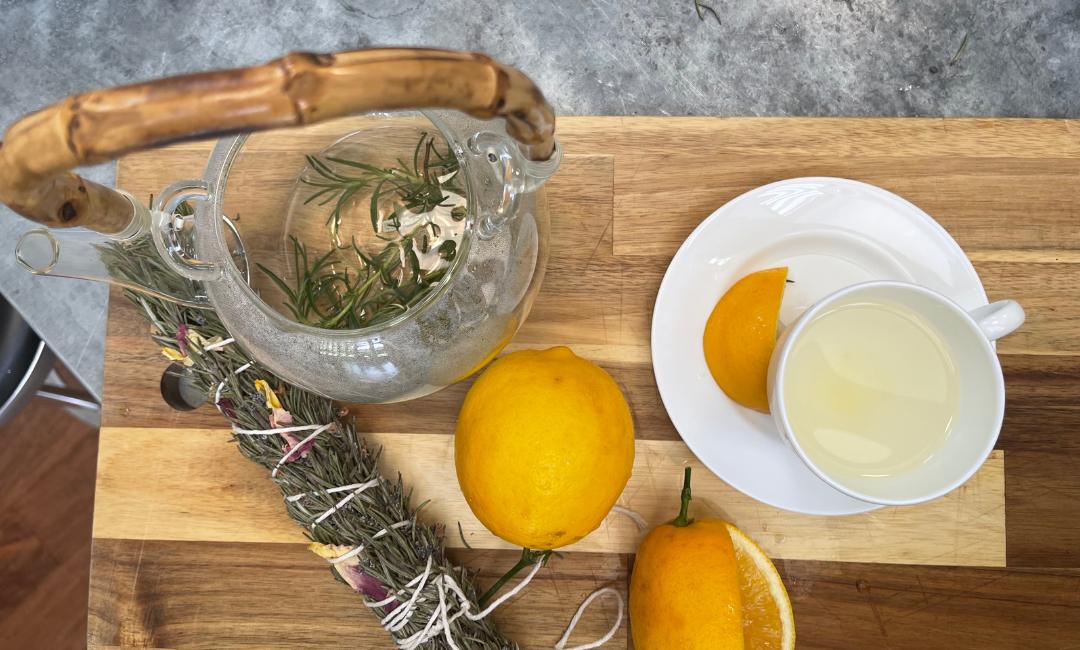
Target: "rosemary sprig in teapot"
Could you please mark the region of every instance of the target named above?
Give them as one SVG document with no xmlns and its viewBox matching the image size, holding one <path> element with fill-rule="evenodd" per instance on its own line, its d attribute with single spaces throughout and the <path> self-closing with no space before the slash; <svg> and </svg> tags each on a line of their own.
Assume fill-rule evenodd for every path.
<svg viewBox="0 0 1080 650">
<path fill-rule="evenodd" d="M 445 151 L 440 151 L 435 136 L 424 131 L 414 149 L 411 167 L 399 158 L 397 166 L 383 167 L 329 155 L 322 159 L 313 155 L 306 156 L 309 165 L 319 178 L 313 180 L 302 178 L 301 182 L 320 189 L 305 200 L 305 204 L 315 202 L 319 205 L 334 204 L 327 221 L 333 241 L 338 248 L 348 247 L 339 240 L 342 212 L 356 194 L 373 187 L 370 202 L 370 215 L 372 227 L 379 233 L 381 218 L 379 210 L 379 201 L 388 195 L 396 194 L 400 203 L 386 219 L 392 222 L 402 211 L 427 212 L 447 200 L 444 189 L 459 194 L 464 194 L 454 183 L 459 169 L 458 160 L 448 146 Z M 326 161 L 350 168 L 348 172 L 329 166 Z"/>
<path fill-rule="evenodd" d="M 443 277 L 457 253 L 457 242 L 449 238 L 438 245 L 437 267 L 423 269 L 417 252 L 426 255 L 442 234 L 442 227 L 430 220 L 422 220 L 407 231 L 403 231 L 403 216 L 429 213 L 437 207 L 448 208 L 452 221 L 463 221 L 468 213 L 464 204 L 451 205 L 449 192 L 460 198 L 464 193 L 456 183 L 459 170 L 458 161 L 449 147 L 441 151 L 434 136 L 424 132 L 413 150 L 411 165 L 398 158 L 396 166 L 382 167 L 334 156 L 306 156 L 316 178 L 301 178 L 301 182 L 317 189 L 303 203 L 333 206 L 327 219 L 331 246 L 328 252 L 312 259 L 305 244 L 290 236 L 295 277 L 292 285 L 263 265 L 256 264 L 284 294 L 284 305 L 298 322 L 330 329 L 355 329 L 380 324 L 399 315 L 428 295 Z M 370 254 L 352 237 L 347 244 L 341 240 L 341 223 L 353 200 L 369 190 L 370 223 L 376 237 L 386 242 L 376 254 Z M 384 215 L 379 208 L 388 200 L 392 207 Z M 345 256 L 356 259 L 345 264 Z"/>
</svg>

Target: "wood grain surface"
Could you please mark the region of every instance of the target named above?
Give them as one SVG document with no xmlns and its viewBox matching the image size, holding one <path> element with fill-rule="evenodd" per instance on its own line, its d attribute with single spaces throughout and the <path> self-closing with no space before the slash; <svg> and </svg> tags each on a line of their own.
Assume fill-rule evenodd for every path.
<svg viewBox="0 0 1080 650">
<path fill-rule="evenodd" d="M 637 420 L 639 466 L 623 499 L 657 522 L 677 489 L 674 469 L 690 458 L 664 411 L 652 376 L 648 343 L 652 303 L 670 256 L 690 231 L 719 205 L 758 185 L 794 176 L 838 175 L 874 183 L 904 196 L 932 214 L 969 253 L 992 299 L 1015 298 L 1026 307 L 1029 322 L 999 345 L 1009 399 L 999 449 L 973 482 L 938 503 L 847 518 L 813 518 L 777 511 L 743 497 L 699 469 L 698 506 L 731 517 L 776 557 L 794 602 L 800 647 L 1075 647 L 1080 631 L 1080 437 L 1080 222 L 1076 210 L 1080 173 L 1080 126 L 1065 120 L 565 118 L 559 121 L 565 164 L 550 184 L 552 239 L 548 274 L 533 311 L 510 349 L 565 343 L 610 371 L 628 394 Z M 89 642 L 92 647 L 392 647 L 372 616 L 304 550 L 299 532 L 285 518 L 275 488 L 232 450 L 218 414 L 210 408 L 182 414 L 164 407 L 157 389 L 164 362 L 135 311 L 114 293 L 110 310 L 90 601 Z M 467 382 L 406 405 L 352 407 L 363 433 L 387 445 L 388 461 L 419 489 L 443 496 L 443 521 L 460 520 L 472 546 L 497 547 L 461 504 L 449 467 L 450 437 Z M 607 583 L 625 589 L 636 531 L 614 515 L 599 531 L 542 571 L 540 580 L 497 613 L 498 622 L 527 648 L 552 647 L 583 595 Z M 120 163 L 118 185 L 140 197 L 175 180 L 200 176 L 210 144 L 186 143 L 163 151 L 131 156 Z M 268 152 L 311 151 L 348 129 L 338 122 L 260 140 Z M 490 581 L 515 560 L 513 550 L 455 549 L 459 560 Z M 598 602 L 574 641 L 595 639 L 611 621 L 613 607 Z M 629 647 L 626 624 L 608 647 Z"/>
<path fill-rule="evenodd" d="M 943 499 L 919 506 L 830 519 L 792 513 L 765 506 L 731 488 L 702 466 L 682 442 L 638 440 L 633 474 L 618 504 L 636 511 L 653 526 L 671 520 L 679 500 L 682 468 L 690 464 L 695 470 L 693 515 L 721 516 L 751 533 L 770 555 L 778 558 L 985 566 L 1005 566 L 1004 454 L 997 450 L 972 480 Z M 154 531 L 154 539 L 171 541 L 302 542 L 307 538 L 291 520 L 280 516 L 282 493 L 266 478 L 266 472 L 235 453 L 228 429 L 105 428 L 101 431 L 94 538 L 141 538 L 146 530 Z M 367 442 L 382 446 L 381 469 L 386 476 L 398 472 L 408 478 L 416 502 L 429 501 L 424 516 L 463 532 L 446 538 L 449 546 L 482 549 L 516 548 L 490 534 L 473 515 L 457 486 L 452 435 L 415 433 L 366 434 Z M 642 535 L 628 517 L 613 512 L 594 533 L 564 550 L 570 552 L 633 553 Z M 154 490 L 132 491 L 130 485 L 152 485 Z M 212 464 L 204 463 L 207 456 L 218 460 Z"/>
<path fill-rule="evenodd" d="M 78 648 L 86 642 L 87 626 L 84 613 L 87 607 L 97 430 L 51 401 L 39 398 L 30 401 L 16 417 L 0 427 L 0 438 L 9 452 L 0 454 L 0 630 L 0 648 Z M 67 386 L 79 386 L 74 376 L 59 364 L 57 369 Z"/>
</svg>

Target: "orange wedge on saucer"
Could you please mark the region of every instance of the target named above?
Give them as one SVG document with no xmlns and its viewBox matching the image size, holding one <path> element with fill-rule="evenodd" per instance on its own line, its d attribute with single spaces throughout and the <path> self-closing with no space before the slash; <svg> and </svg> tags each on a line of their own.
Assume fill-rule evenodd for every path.
<svg viewBox="0 0 1080 650">
<path fill-rule="evenodd" d="M 754 272 L 737 281 L 719 300 L 706 323 L 703 340 L 705 358 L 712 376 L 721 389 L 733 400 L 741 405 L 764 412 L 769 412 L 766 387 L 769 362 L 776 340 L 779 311 L 788 273 L 787 266 Z"/>
</svg>

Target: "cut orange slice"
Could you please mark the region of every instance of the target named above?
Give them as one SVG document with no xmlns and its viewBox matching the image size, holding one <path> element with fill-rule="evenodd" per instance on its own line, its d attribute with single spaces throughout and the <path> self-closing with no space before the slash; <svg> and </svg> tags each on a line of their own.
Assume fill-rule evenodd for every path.
<svg viewBox="0 0 1080 650">
<path fill-rule="evenodd" d="M 706 324 L 703 341 L 706 362 L 715 381 L 730 398 L 741 405 L 765 412 L 769 411 L 766 386 L 769 361 L 776 342 L 778 316 L 788 271 L 785 266 L 751 273 L 738 281 L 719 299 Z"/>
<path fill-rule="evenodd" d="M 744 647 L 748 650 L 792 650 L 795 646 L 795 622 L 790 599 L 778 571 L 761 548 L 733 524 L 726 523 L 733 544 L 738 567 L 743 617 Z"/>
</svg>

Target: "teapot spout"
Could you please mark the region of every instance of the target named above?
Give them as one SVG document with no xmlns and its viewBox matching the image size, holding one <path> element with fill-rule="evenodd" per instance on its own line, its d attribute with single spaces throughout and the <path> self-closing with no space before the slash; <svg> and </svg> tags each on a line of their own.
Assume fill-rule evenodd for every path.
<svg viewBox="0 0 1080 650">
<path fill-rule="evenodd" d="M 178 274 L 162 260 L 148 228 L 149 214 L 144 207 L 123 231 L 110 235 L 82 228 L 52 229 L 35 229 L 23 234 L 15 248 L 16 259 L 23 268 L 36 275 L 75 278 L 109 283 L 156 298 L 196 308 L 210 309 L 208 298 L 200 285 Z"/>
</svg>

